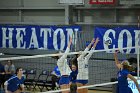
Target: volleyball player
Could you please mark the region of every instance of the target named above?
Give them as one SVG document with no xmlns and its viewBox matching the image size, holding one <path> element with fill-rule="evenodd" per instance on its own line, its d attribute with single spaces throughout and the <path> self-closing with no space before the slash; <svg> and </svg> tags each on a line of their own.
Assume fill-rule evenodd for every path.
<svg viewBox="0 0 140 93">
<path fill-rule="evenodd" d="M 56 86 L 57 88 L 59 84 L 58 85 L 60 77 L 61 76 L 60 71 L 58 67 L 59 66 L 55 66 L 55 67 L 51 74 L 52 76 L 52 90 L 54 90 Z"/>
<path fill-rule="evenodd" d="M 139 93 L 140 93 L 140 90 L 137 80 L 130 74 L 129 69 L 130 66 L 128 61 L 126 60 L 122 61 L 122 63 L 120 63 L 117 56 L 117 52 L 114 53 L 115 63 L 119 70 L 117 78 L 118 78 L 118 82 L 117 87 L 118 91 L 117 89 L 117 93 L 132 93 L 132 89 L 131 91 L 130 87 L 128 87 L 128 82 L 127 78 L 129 78 L 134 81 L 135 84 L 137 88 Z"/>
<path fill-rule="evenodd" d="M 72 43 L 72 39 L 70 37 L 70 40 L 64 55 L 63 55 L 58 59 L 57 64 L 60 71 L 61 75 L 59 82 L 60 87 L 61 89 L 65 89 L 69 88 L 69 77 L 71 70 L 68 63 L 67 62 L 67 53 L 69 53 L 71 44 Z M 61 92 L 64 93 L 69 93 L 69 91 L 63 91 L 65 92 Z"/>
<path fill-rule="evenodd" d="M 24 80 L 23 71 L 21 67 L 20 67 L 16 69 L 16 75 L 14 75 L 10 78 L 4 83 L 5 87 L 5 93 L 17 93 L 24 92 Z"/>
<path fill-rule="evenodd" d="M 69 77 L 70 79 L 70 86 L 72 83 L 76 83 L 78 71 L 77 66 L 75 62 L 72 62 L 71 68 L 71 72 Z"/>
<path fill-rule="evenodd" d="M 78 63 L 78 68 L 77 83 L 78 87 L 82 86 L 86 86 L 88 82 L 88 63 L 89 59 L 92 55 L 93 54 L 93 50 L 94 50 L 96 46 L 99 41 L 99 37 L 98 39 L 97 37 L 95 41 L 94 38 L 84 51 L 77 59 Z M 82 89 L 78 89 L 78 93 L 88 93 L 88 89 L 86 88 Z M 86 52 L 90 49 L 91 47 L 91 49 L 88 54 Z M 93 42 L 94 44 L 92 47 Z"/>
</svg>

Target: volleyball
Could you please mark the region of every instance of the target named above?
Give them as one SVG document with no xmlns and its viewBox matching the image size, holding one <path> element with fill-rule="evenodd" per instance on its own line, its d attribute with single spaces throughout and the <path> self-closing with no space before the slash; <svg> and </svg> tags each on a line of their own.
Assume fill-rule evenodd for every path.
<svg viewBox="0 0 140 93">
<path fill-rule="evenodd" d="M 104 43 L 107 45 L 111 45 L 112 43 L 112 39 L 110 37 L 106 37 L 105 39 L 104 37 Z"/>
</svg>

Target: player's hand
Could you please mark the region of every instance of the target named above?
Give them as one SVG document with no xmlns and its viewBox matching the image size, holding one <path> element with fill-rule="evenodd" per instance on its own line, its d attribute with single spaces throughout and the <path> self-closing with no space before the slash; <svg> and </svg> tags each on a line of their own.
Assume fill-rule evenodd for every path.
<svg viewBox="0 0 140 93">
<path fill-rule="evenodd" d="M 95 42 L 95 38 L 93 38 L 91 42 L 93 44 Z"/>
<path fill-rule="evenodd" d="M 69 41 L 71 45 L 72 43 L 72 38 L 70 36 L 70 41 Z"/>
<path fill-rule="evenodd" d="M 120 52 L 118 48 L 117 50 L 115 50 L 114 56 L 118 56 L 116 55 Z"/>
<path fill-rule="evenodd" d="M 71 36 L 68 44 L 69 49 L 72 43 L 72 39 Z"/>
<path fill-rule="evenodd" d="M 100 37 L 97 37 L 95 42 L 96 44 L 100 41 L 99 38 Z"/>
</svg>

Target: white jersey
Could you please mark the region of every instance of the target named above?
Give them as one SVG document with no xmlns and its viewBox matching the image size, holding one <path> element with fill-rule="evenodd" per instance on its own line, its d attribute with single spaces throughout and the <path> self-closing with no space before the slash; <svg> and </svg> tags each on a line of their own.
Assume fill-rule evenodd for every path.
<svg viewBox="0 0 140 93">
<path fill-rule="evenodd" d="M 86 53 L 89 50 L 89 48 L 86 48 L 83 53 L 77 58 L 77 61 L 78 61 L 78 75 L 77 75 L 77 80 L 88 80 L 88 62 L 90 57 L 92 56 L 93 53 L 93 49 L 90 50 L 90 52 L 88 54 Z M 86 54 L 87 54 L 87 55 Z M 86 55 L 86 56 L 85 56 Z"/>
<path fill-rule="evenodd" d="M 71 70 L 67 62 L 67 52 L 68 54 L 70 50 L 71 49 L 67 47 L 67 48 L 64 55 L 60 58 L 58 59 L 57 64 L 61 74 L 61 76 L 64 75 L 70 75 Z"/>
</svg>

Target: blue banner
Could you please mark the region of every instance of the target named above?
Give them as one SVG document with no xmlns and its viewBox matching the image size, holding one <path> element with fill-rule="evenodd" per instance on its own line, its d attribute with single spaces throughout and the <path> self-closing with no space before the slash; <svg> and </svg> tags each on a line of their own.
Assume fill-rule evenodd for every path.
<svg viewBox="0 0 140 93">
<path fill-rule="evenodd" d="M 95 31 L 94 35 L 96 36 L 94 36 L 95 38 L 99 37 L 100 39 L 100 41 L 97 46 L 96 49 L 109 49 L 118 48 L 122 49 L 120 48 L 132 47 L 139 46 L 140 44 L 140 29 L 136 27 L 117 27 L 113 28 L 101 27 L 95 27 Z M 125 53 L 136 53 L 136 50 L 134 49 L 123 49 L 125 50 L 120 50 L 120 52 Z"/>
<path fill-rule="evenodd" d="M 40 49 L 48 49 L 61 50 L 65 50 L 69 41 L 70 37 L 76 39 L 77 31 L 81 31 L 81 27 L 79 26 L 46 26 L 0 26 L 0 48 L 13 48 L 30 49 L 35 49 L 33 48 Z M 77 40 L 73 40 L 74 42 Z M 75 44 L 77 43 L 72 43 Z"/>
</svg>

